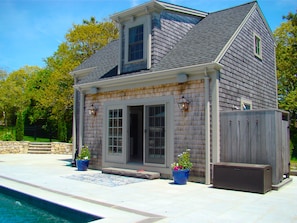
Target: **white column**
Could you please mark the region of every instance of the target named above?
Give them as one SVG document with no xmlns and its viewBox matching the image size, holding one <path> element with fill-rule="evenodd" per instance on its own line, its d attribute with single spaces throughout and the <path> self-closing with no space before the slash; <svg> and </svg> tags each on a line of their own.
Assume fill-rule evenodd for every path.
<svg viewBox="0 0 297 223">
<path fill-rule="evenodd" d="M 210 109 L 209 90 L 209 76 L 207 75 L 207 71 L 205 71 L 204 83 L 205 87 L 205 184 L 210 184 Z"/>
<path fill-rule="evenodd" d="M 213 74 L 212 73 L 211 83 L 211 87 L 212 109 L 211 113 L 212 121 L 212 164 L 214 164 L 220 162 L 220 121 L 219 102 L 219 71 Z"/>
<path fill-rule="evenodd" d="M 80 100 L 79 117 L 79 150 L 82 147 L 83 143 L 83 133 L 84 125 L 83 127 L 84 119 L 83 121 L 84 117 L 84 112 L 85 96 L 84 94 L 81 90 L 80 95 Z"/>
<path fill-rule="evenodd" d="M 76 111 L 77 95 L 77 91 L 78 90 L 74 89 L 74 95 L 73 112 L 73 123 L 72 140 L 72 160 L 76 159 L 75 158 L 76 148 L 77 142 L 77 138 L 76 134 L 77 132 L 76 127 L 77 129 L 76 125 L 77 127 L 76 123 L 77 125 L 76 121 L 77 123 L 76 117 L 77 109 Z"/>
</svg>

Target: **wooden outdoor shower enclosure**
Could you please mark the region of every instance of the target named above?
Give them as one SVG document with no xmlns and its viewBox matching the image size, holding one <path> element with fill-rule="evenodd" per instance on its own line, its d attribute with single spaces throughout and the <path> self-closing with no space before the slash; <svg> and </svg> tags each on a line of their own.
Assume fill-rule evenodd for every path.
<svg viewBox="0 0 297 223">
<path fill-rule="evenodd" d="M 289 176 L 290 151 L 289 144 L 289 113 L 282 111 L 273 109 L 271 110 L 260 110 L 238 111 L 229 111 L 220 113 L 221 134 L 221 161 L 224 162 L 247 163 L 254 164 L 269 164 L 272 168 L 272 184 L 275 185 L 279 184 L 284 178 Z"/>
</svg>

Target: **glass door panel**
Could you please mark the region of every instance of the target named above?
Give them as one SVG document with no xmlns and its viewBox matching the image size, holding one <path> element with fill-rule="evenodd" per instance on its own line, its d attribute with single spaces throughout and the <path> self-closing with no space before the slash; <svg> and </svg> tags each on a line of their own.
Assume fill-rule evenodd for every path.
<svg viewBox="0 0 297 223">
<path fill-rule="evenodd" d="M 107 159 L 110 161 L 122 161 L 123 153 L 123 109 L 115 108 L 117 109 L 109 109 L 108 112 L 108 117 L 107 136 L 108 140 L 107 141 Z"/>
<path fill-rule="evenodd" d="M 150 106 L 146 106 L 146 131 L 145 162 L 147 163 L 164 164 L 165 162 L 165 105 L 152 105 Z"/>
</svg>

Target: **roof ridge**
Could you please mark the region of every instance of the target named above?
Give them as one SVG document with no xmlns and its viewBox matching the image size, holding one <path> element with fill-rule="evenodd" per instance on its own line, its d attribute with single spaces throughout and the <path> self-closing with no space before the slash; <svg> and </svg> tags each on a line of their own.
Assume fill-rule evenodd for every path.
<svg viewBox="0 0 297 223">
<path fill-rule="evenodd" d="M 237 5 L 223 9 L 217 11 L 211 12 L 209 12 L 209 14 L 213 14 L 218 13 L 225 11 L 231 10 L 235 8 L 241 7 L 251 4 L 259 2 L 256 0 L 254 0 L 246 3 L 240 4 L 242 5 Z"/>
<path fill-rule="evenodd" d="M 204 11 L 189 7 L 176 4 L 172 3 L 164 2 L 166 1 L 156 0 L 151 0 L 162 4 L 164 4 L 174 6 L 186 9 L 193 11 L 199 12 L 202 13 L 209 14 L 209 12 Z"/>
</svg>

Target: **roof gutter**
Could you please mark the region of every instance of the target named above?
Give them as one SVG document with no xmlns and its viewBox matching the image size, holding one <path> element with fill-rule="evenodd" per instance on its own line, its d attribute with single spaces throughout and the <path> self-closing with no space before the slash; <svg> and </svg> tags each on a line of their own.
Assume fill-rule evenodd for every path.
<svg viewBox="0 0 297 223">
<path fill-rule="evenodd" d="M 75 71 L 70 72 L 70 76 L 71 75 L 74 77 L 79 77 L 88 75 L 90 72 L 96 69 L 96 66 L 88 68 L 87 68 Z"/>
<path fill-rule="evenodd" d="M 134 74 L 128 75 L 130 74 L 103 79 L 93 82 L 78 84 L 74 85 L 74 88 L 80 91 L 84 91 L 86 92 L 92 88 L 97 88 L 101 92 L 116 90 L 120 90 L 139 87 L 152 86 L 152 85 L 174 83 L 178 82 L 177 79 L 177 75 L 182 74 L 186 74 L 188 79 L 188 80 L 192 80 L 203 79 L 206 68 L 208 72 L 216 71 L 220 70 L 223 66 L 216 62 L 207 63 L 203 64 L 184 67 L 171 69 L 162 71 L 149 72 L 140 74 Z"/>
</svg>

